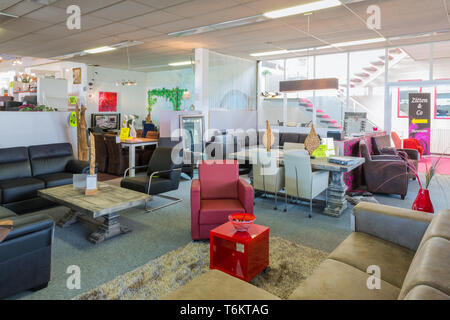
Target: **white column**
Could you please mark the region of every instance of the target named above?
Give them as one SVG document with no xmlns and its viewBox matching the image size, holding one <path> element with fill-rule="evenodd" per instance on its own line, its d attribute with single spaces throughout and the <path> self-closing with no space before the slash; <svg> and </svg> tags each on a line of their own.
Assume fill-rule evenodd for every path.
<svg viewBox="0 0 450 320">
<path fill-rule="evenodd" d="M 204 116 L 205 120 L 205 133 L 210 129 L 209 122 L 209 111 L 208 88 L 208 82 L 209 60 L 209 50 L 204 48 L 196 48 L 195 51 L 195 109 L 202 112 Z M 207 139 L 211 138 L 208 135 Z"/>
<path fill-rule="evenodd" d="M 286 127 L 287 117 L 287 113 L 288 105 L 287 107 L 288 102 L 287 93 L 284 93 L 283 96 L 283 111 L 282 115 L 283 127 Z M 284 59 L 284 71 L 283 80 L 287 80 L 287 72 L 286 68 L 287 62 L 286 64 L 286 59 Z"/>
<path fill-rule="evenodd" d="M 384 121 L 384 132 L 385 130 L 388 135 L 390 135 L 392 128 L 392 101 L 390 93 L 390 88 L 387 84 L 389 80 L 389 57 L 388 59 L 389 53 L 387 47 L 385 50 L 385 100 Z"/>
<path fill-rule="evenodd" d="M 312 125 L 313 123 L 316 129 L 317 127 L 317 106 L 316 92 L 314 89 L 313 94 L 313 102 L 312 121 Z M 316 57 L 314 54 L 313 61 L 313 79 L 316 79 Z M 309 62 L 310 61 L 306 62 L 309 63 Z"/>
</svg>

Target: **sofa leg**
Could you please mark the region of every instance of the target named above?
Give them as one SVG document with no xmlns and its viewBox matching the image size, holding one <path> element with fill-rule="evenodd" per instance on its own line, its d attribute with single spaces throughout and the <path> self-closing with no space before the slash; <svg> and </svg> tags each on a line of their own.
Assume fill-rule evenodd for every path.
<svg viewBox="0 0 450 320">
<path fill-rule="evenodd" d="M 34 287 L 29 290 L 33 291 L 38 291 L 47 287 L 48 286 L 48 282 L 44 283 L 40 285 Z"/>
<path fill-rule="evenodd" d="M 405 199 L 405 195 L 401 195 L 401 200 L 404 200 Z"/>
</svg>

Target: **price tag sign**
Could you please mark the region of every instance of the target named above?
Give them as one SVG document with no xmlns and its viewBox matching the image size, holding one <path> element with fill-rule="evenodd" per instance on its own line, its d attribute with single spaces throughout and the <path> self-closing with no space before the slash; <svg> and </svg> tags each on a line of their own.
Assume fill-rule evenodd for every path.
<svg viewBox="0 0 450 320">
<path fill-rule="evenodd" d="M 121 128 L 120 133 L 120 140 L 125 140 L 129 138 L 130 128 Z"/>
<path fill-rule="evenodd" d="M 69 125 L 72 127 L 76 127 L 77 125 L 77 121 L 76 112 L 71 112 L 70 116 L 69 117 Z"/>
<path fill-rule="evenodd" d="M 69 101 L 69 105 L 75 105 L 78 101 L 77 97 L 73 96 L 69 96 L 68 103 Z"/>
</svg>

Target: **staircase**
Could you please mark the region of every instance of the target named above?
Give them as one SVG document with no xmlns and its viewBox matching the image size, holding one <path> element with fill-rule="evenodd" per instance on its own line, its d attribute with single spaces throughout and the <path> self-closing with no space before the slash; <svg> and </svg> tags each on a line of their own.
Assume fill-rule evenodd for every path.
<svg viewBox="0 0 450 320">
<path fill-rule="evenodd" d="M 359 71 L 350 76 L 350 88 L 364 87 L 369 85 L 373 81 L 385 73 L 384 67 L 386 64 L 386 55 L 381 55 L 376 58 L 371 60 L 368 64 Z M 349 99 L 350 103 L 346 111 L 359 112 L 366 112 L 368 117 L 368 127 L 380 127 L 370 119 L 374 119 L 375 111 L 371 110 L 350 95 Z M 320 108 L 316 109 L 317 120 L 329 128 L 341 129 L 341 125 L 334 119 L 333 119 Z M 388 57 L 389 61 L 388 66 L 390 68 L 394 66 L 407 56 L 405 52 L 399 48 L 393 48 L 388 51 Z M 347 103 L 347 84 L 340 84 L 337 97 L 345 106 Z M 313 112 L 313 103 L 309 100 L 305 98 L 299 98 L 299 106 L 303 107 L 308 112 Z"/>
</svg>

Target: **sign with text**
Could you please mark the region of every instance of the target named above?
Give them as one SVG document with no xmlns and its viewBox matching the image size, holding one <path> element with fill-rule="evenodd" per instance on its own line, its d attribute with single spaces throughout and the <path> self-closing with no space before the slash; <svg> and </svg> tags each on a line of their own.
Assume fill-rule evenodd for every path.
<svg viewBox="0 0 450 320">
<path fill-rule="evenodd" d="M 120 131 L 120 140 L 123 141 L 129 138 L 130 128 L 126 128 L 122 127 Z"/>
<path fill-rule="evenodd" d="M 430 109 L 431 93 L 409 93 L 409 138 L 414 138 L 418 140 L 423 147 L 425 155 L 430 154 Z"/>
</svg>

